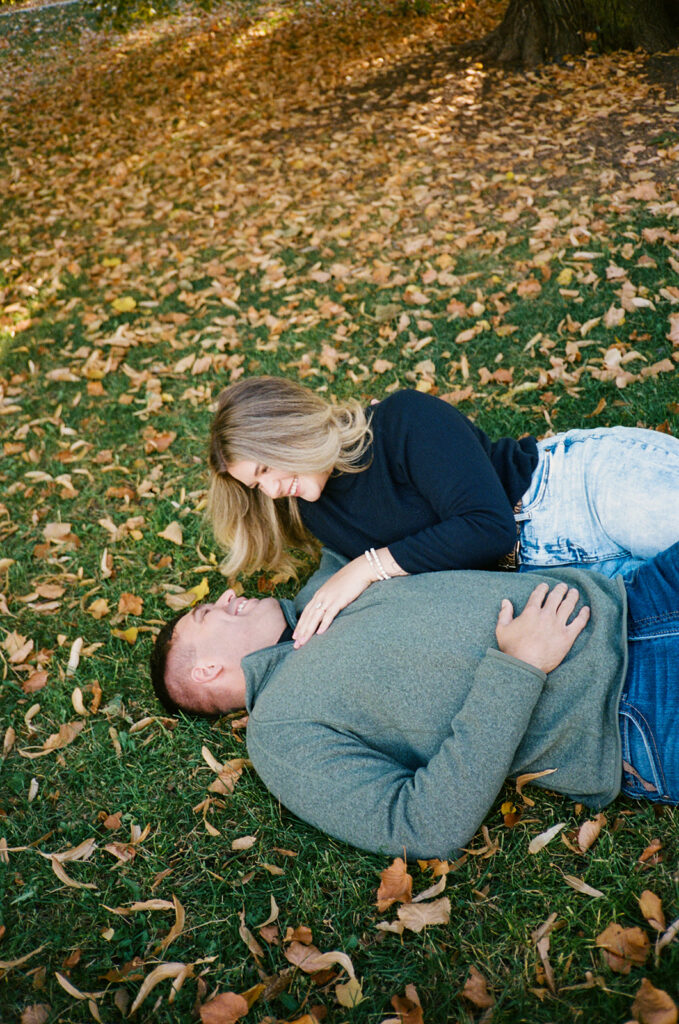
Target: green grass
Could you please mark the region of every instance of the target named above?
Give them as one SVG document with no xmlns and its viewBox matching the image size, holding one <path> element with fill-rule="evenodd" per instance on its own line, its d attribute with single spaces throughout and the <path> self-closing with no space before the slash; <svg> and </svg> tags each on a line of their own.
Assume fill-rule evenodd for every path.
<svg viewBox="0 0 679 1024">
<path fill-rule="evenodd" d="M 503 825 L 502 800 L 516 798 L 508 785 L 485 820 L 498 851 L 487 859 L 471 854 L 448 878 L 451 924 L 400 936 L 379 931 L 375 895 L 386 859 L 358 852 L 314 831 L 276 804 L 247 767 L 232 794 L 212 797 L 205 825 L 200 807 L 213 777 L 200 754 L 205 744 L 221 762 L 247 754 L 228 717 L 215 723 L 164 720 L 151 695 L 145 667 L 155 629 L 170 615 L 165 595 L 207 579 L 213 597 L 224 587 L 217 550 L 203 518 L 205 443 L 214 397 L 238 373 L 286 373 L 330 394 L 368 399 L 405 385 L 458 394 L 460 408 L 494 436 L 620 423 L 678 430 L 676 350 L 667 336 L 676 301 L 676 129 L 671 97 L 645 90 L 643 58 L 618 56 L 543 70 L 538 76 L 503 75 L 452 63 L 446 45 L 482 33 L 487 12 L 476 10 L 464 32 L 452 7 L 348 3 L 271 12 L 231 6 L 205 19 L 178 19 L 119 38 L 105 35 L 77 44 L 53 25 L 29 44 L 0 49 L 0 93 L 8 98 L 0 128 L 0 366 L 3 408 L 0 531 L 0 588 L 7 601 L 0 642 L 12 631 L 35 642 L 26 671 L 1 647 L 0 738 L 12 727 L 17 738 L 0 764 L 0 838 L 20 850 L 0 859 L 0 962 L 44 949 L 0 978 L 0 1021 L 15 1021 L 32 1003 L 50 1004 L 50 1021 L 90 1021 L 91 1008 L 58 985 L 57 971 L 82 992 L 95 993 L 102 1021 L 118 1021 L 157 961 L 199 962 L 171 1005 L 167 980 L 137 1010 L 136 1021 L 190 1021 L 199 991 L 242 991 L 280 975 L 277 993 L 254 1004 L 247 1021 L 292 1021 L 322 1004 L 331 1023 L 378 1024 L 393 1015 L 390 999 L 415 984 L 427 1024 L 477 1021 L 482 1014 L 460 995 L 472 965 L 483 973 L 496 1000 L 494 1024 L 626 1021 L 643 976 L 678 1000 L 679 943 L 622 977 L 604 965 L 594 940 L 611 921 L 647 930 L 637 900 L 646 888 L 661 897 L 668 923 L 679 916 L 678 813 L 617 800 L 595 847 L 581 856 L 557 839 L 535 857 L 526 852 L 532 836 L 563 820 L 570 835 L 589 813 L 542 791 L 513 830 Z M 307 924 L 319 949 L 350 954 L 366 998 L 355 1010 L 338 1006 L 332 979 L 320 983 L 287 967 L 282 945 L 266 945 L 258 966 L 238 934 L 240 912 L 252 932 L 269 916 L 272 896 L 279 907 L 279 932 Z M 174 894 L 186 911 L 185 929 L 165 951 L 153 953 L 174 922 L 173 910 L 117 915 L 110 909 Z M 610 265 L 622 267 L 638 295 L 654 303 L 629 312 L 617 329 L 592 322 L 620 303 L 620 280 L 605 276 Z M 68 876 L 97 888 L 68 888 L 41 854 L 62 851 L 91 838 L 98 844 L 89 860 L 64 864 Z M 531 933 L 555 912 L 550 951 L 558 995 L 547 990 Z M 73 720 L 85 722 L 81 734 L 66 748 L 34 760 L 21 755 Z M 601 378 L 602 359 L 613 345 L 633 356 L 626 386 Z M 69 522 L 79 546 L 45 545 L 44 528 L 54 522 Z M 131 826 L 150 831 L 122 864 L 104 847 L 129 843 Z M 127 591 L 144 598 L 142 613 L 117 622 L 118 598 Z M 36 587 L 63 586 L 53 610 L 36 610 Z M 600 900 L 576 894 L 563 880 L 574 874 L 605 894 Z M 71 645 L 80 636 L 88 650 L 73 676 L 65 674 Z M 100 710 L 83 718 L 71 703 L 77 685 L 87 708 L 101 686 Z M 166 451 L 146 451 L 150 430 L 178 435 Z M 397 84 L 418 58 L 417 103 Z M 636 199 L 630 192 L 651 173 L 659 199 Z M 183 527 L 181 548 L 157 536 L 175 518 Z M 44 665 L 49 683 L 26 694 L 22 682 Z M 639 856 L 654 839 L 662 840 L 662 859 L 640 863 Z M 413 864 L 414 891 L 427 889 L 433 877 Z M 133 646 L 112 634 L 131 625 L 141 627 Z M 118 313 L 112 303 L 125 295 L 137 300 L 134 310 Z M 87 610 L 101 597 L 111 611 L 98 621 Z M 233 852 L 233 839 L 255 834 L 250 850 Z M 204 374 L 180 361 L 213 357 Z M 108 832 L 102 821 L 119 811 L 121 827 Z M 642 236 L 647 227 L 667 230 L 656 242 Z M 104 548 L 113 559 L 111 576 L 101 572 Z M 109 524 L 128 530 L 114 541 Z"/>
</svg>

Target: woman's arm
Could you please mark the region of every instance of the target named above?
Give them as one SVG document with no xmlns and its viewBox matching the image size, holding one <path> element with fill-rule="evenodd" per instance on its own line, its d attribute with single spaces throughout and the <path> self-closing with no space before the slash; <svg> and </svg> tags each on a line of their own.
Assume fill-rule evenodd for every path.
<svg viewBox="0 0 679 1024">
<path fill-rule="evenodd" d="M 371 584 L 385 578 L 379 572 L 381 568 L 388 577 L 407 575 L 396 562 L 391 555 L 388 548 L 383 547 L 355 558 L 330 577 L 315 593 L 304 609 L 293 633 L 296 649 L 302 646 L 316 633 L 321 634 L 326 631 L 338 613 L 357 598 Z"/>
</svg>

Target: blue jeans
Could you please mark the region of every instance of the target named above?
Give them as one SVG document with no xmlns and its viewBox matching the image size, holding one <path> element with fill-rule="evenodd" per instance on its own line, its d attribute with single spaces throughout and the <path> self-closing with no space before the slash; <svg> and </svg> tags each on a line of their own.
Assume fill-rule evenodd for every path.
<svg viewBox="0 0 679 1024">
<path fill-rule="evenodd" d="M 516 516 L 519 529 L 519 571 L 566 565 L 583 569 L 594 569 L 609 577 L 621 574 L 626 580 L 645 561 L 679 540 L 679 439 L 656 431 L 633 428 L 615 427 L 570 431 L 538 442 L 539 461 L 522 501 L 522 511 Z"/>
<path fill-rule="evenodd" d="M 619 709 L 623 767 L 622 791 L 629 796 L 679 804 L 679 544 L 676 544 L 639 568 L 625 584 L 628 597 L 628 669 Z"/>
</svg>

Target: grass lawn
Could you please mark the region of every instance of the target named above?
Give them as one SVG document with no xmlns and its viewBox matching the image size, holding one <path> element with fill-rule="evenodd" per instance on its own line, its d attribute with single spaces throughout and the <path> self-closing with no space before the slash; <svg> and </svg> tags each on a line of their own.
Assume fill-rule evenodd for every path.
<svg viewBox="0 0 679 1024">
<path fill-rule="evenodd" d="M 135 1008 L 135 1021 L 190 1021 L 211 992 L 250 993 L 247 1020 L 378 1024 L 397 1015 L 408 1024 L 627 1021 L 644 976 L 679 1003 L 679 941 L 653 952 L 657 931 L 638 904 L 645 889 L 661 899 L 667 925 L 679 916 L 679 818 L 674 810 L 615 801 L 593 846 L 581 853 L 576 836 L 591 812 L 532 788 L 532 807 L 507 784 L 470 849 L 446 866 L 450 921 L 400 935 L 375 927 L 397 916 L 374 905 L 386 858 L 361 854 L 301 824 L 271 799 L 250 769 L 239 715 L 204 724 L 162 717 L 152 697 L 145 667 L 155 631 L 193 587 L 217 597 L 225 583 L 204 517 L 206 435 L 214 398 L 240 374 L 285 373 L 331 395 L 369 399 L 406 385 L 448 397 L 493 436 L 620 423 L 679 433 L 679 54 L 591 56 L 528 73 L 491 70 L 459 48 L 497 23 L 503 4 L 411 5 L 407 3 L 267 4 L 252 1 L 137 28 L 124 38 L 58 19 L 17 39 L 23 21 L 0 17 L 0 539 L 0 744 L 0 1021 L 116 1021 Z M 364 1000 L 352 1008 L 341 963 L 308 975 L 286 960 L 291 934 L 304 926 L 321 952 L 339 951 L 351 959 Z M 642 931 L 651 942 L 626 974 L 610 969 L 595 941 L 613 922 Z M 410 865 L 416 894 L 437 881 L 433 865 Z M 565 827 L 542 851 L 528 853 L 530 839 L 559 822 Z M 265 576 L 243 584 L 246 593 L 290 591 Z M 493 1007 L 467 988 L 476 970 L 485 978 Z M 415 986 L 423 1016 L 402 1002 L 408 986 Z M 231 766 L 219 783 L 210 758 Z M 172 963 L 156 986 L 153 970 Z M 573 878 L 600 892 L 577 892 Z"/>
</svg>

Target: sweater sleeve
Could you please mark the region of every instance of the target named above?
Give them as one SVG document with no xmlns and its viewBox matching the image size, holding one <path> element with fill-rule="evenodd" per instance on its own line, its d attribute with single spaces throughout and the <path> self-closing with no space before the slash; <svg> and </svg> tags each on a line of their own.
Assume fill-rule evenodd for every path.
<svg viewBox="0 0 679 1024">
<path fill-rule="evenodd" d="M 469 841 L 482 822 L 506 778 L 547 676 L 543 672 L 496 650 L 489 650 L 481 661 L 464 705 L 451 721 L 449 733 L 429 763 L 412 771 L 352 733 L 343 733 L 319 722 L 274 722 L 248 730 L 248 748 L 255 768 L 274 795 L 299 817 L 327 833 L 360 848 L 395 855 L 406 851 L 408 857 L 446 857 Z"/>
<path fill-rule="evenodd" d="M 391 455 L 405 480 L 424 497 L 435 512 L 438 522 L 390 544 L 389 549 L 396 562 L 408 573 L 456 569 L 492 567 L 512 548 L 517 537 L 512 507 L 481 439 L 485 437 L 455 408 L 440 400 L 413 392 L 403 392 L 400 397 L 398 422 L 385 423 L 385 441 L 392 447 Z"/>
</svg>

